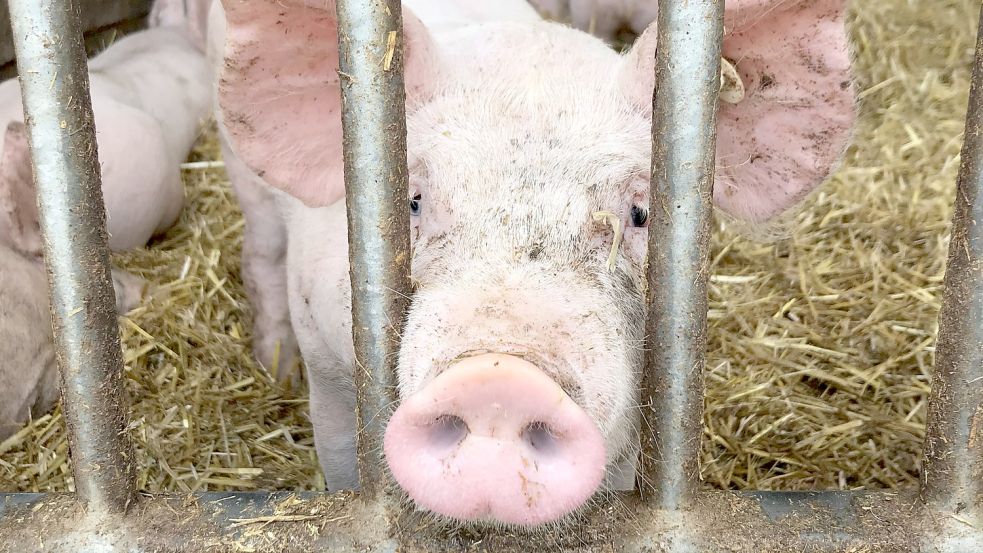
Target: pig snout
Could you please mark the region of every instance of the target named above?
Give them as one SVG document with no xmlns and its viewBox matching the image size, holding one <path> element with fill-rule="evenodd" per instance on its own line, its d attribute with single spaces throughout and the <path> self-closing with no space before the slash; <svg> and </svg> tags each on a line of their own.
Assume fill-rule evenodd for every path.
<svg viewBox="0 0 983 553">
<path fill-rule="evenodd" d="M 559 519 L 583 505 L 599 487 L 605 472 L 605 446 L 601 433 L 590 417 L 548 376 L 531 363 L 517 357 L 500 354 L 485 354 L 464 359 L 446 369 L 424 388 L 403 401 L 388 425 L 384 442 L 385 453 L 394 478 L 417 505 L 441 515 L 465 521 L 489 520 L 530 527 Z"/>
</svg>

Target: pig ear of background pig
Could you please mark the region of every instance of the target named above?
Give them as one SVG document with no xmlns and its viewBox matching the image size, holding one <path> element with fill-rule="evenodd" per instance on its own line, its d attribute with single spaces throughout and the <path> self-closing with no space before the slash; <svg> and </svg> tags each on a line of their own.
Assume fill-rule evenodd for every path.
<svg viewBox="0 0 983 553">
<path fill-rule="evenodd" d="M 200 50 L 205 51 L 208 15 L 212 0 L 155 0 L 148 18 L 148 27 L 173 26 L 186 29 L 190 34 L 196 45 Z"/>
<path fill-rule="evenodd" d="M 726 5 L 723 56 L 735 63 L 748 92 L 743 102 L 719 105 L 714 201 L 723 211 L 751 223 L 768 221 L 796 204 L 823 182 L 836 167 L 849 142 L 855 122 L 856 98 L 850 70 L 850 55 L 844 20 L 845 0 L 727 0 Z M 651 109 L 657 32 L 655 22 L 642 35 L 622 62 L 621 87 L 646 109 Z"/>
<path fill-rule="evenodd" d="M 270 184 L 294 196 L 310 207 L 327 206 L 344 197 L 341 113 L 338 67 L 337 25 L 334 0 L 222 0 L 226 15 L 225 61 L 218 83 L 219 106 L 229 141 L 236 155 L 254 172 Z M 411 104 L 424 98 L 435 74 L 436 67 L 430 35 L 419 20 L 404 7 L 403 18 L 407 101 Z"/>
<path fill-rule="evenodd" d="M 112 271 L 112 277 L 116 300 L 117 312 L 122 315 L 127 313 L 140 305 L 149 285 L 147 281 L 137 276 L 122 270 L 113 268 Z"/>
<path fill-rule="evenodd" d="M 41 255 L 41 241 L 35 192 L 26 125 L 22 122 L 14 121 L 9 124 L 5 133 L 2 153 L 0 153 L 0 241 L 21 253 L 31 256 Z"/>
</svg>

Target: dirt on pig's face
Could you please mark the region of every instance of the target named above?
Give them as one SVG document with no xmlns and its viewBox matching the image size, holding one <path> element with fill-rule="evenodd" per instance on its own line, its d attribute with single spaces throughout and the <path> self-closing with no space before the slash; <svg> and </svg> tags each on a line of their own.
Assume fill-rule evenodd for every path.
<svg viewBox="0 0 983 553">
<path fill-rule="evenodd" d="M 615 52 L 582 33 L 552 31 L 548 41 L 530 40 L 527 29 L 521 39 L 530 43 L 524 60 L 488 57 L 444 65 L 458 70 L 442 74 L 441 87 L 409 117 L 410 210 L 413 251 L 412 274 L 416 290 L 403 336 L 398 375 L 401 398 L 414 394 L 460 358 L 488 352 L 512 354 L 530 361 L 552 377 L 594 421 L 604 438 L 608 468 L 634 454 L 638 381 L 643 357 L 643 268 L 647 223 L 650 120 L 619 93 L 616 76 L 619 59 Z M 517 49 L 485 48 L 482 53 L 515 53 Z M 520 40 L 500 33 L 488 40 Z"/>
</svg>

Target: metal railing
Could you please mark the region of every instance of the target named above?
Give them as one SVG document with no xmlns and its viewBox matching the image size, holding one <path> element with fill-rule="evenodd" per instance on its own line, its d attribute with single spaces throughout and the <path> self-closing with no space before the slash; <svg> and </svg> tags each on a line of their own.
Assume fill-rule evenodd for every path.
<svg viewBox="0 0 983 553">
<path fill-rule="evenodd" d="M 583 524 L 532 537 L 503 530 L 480 533 L 436 528 L 424 515 L 406 511 L 390 498 L 379 446 L 394 396 L 394 359 L 408 284 L 404 94 L 399 40 L 392 64 L 381 65 L 391 32 L 402 37 L 399 1 L 338 1 L 343 79 L 346 183 L 348 194 L 358 391 L 360 494 L 205 493 L 186 496 L 137 494 L 133 488 L 131 448 L 126 439 L 118 338 L 108 271 L 104 219 L 76 0 L 18 0 L 10 2 L 33 152 L 52 293 L 52 310 L 78 494 L 0 494 L 0 551 L 521 551 L 542 550 L 621 551 L 983 551 L 983 137 L 983 33 L 978 44 L 943 304 L 921 491 L 895 492 L 737 493 L 699 490 L 696 460 L 701 434 L 702 376 L 706 342 L 706 288 L 722 0 L 660 0 L 653 152 L 652 206 L 672 200 L 673 210 L 651 209 L 649 278 L 661 283 L 648 296 L 649 357 L 643 383 L 645 399 L 643 442 L 642 494 L 622 494 L 586 513 Z"/>
</svg>

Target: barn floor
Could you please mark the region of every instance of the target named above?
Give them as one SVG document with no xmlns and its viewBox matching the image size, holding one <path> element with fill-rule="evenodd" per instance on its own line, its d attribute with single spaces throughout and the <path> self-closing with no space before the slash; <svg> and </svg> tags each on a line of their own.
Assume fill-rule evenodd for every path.
<svg viewBox="0 0 983 553">
<path fill-rule="evenodd" d="M 714 235 L 710 336 L 702 473 L 707 485 L 740 489 L 842 489 L 911 486 L 917 482 L 945 260 L 979 6 L 977 0 L 882 0 L 854 3 L 851 19 L 863 102 L 860 126 L 843 168 L 789 223 L 790 238 L 764 245 L 722 228 Z M 319 490 L 325 486 L 317 465 L 304 394 L 281 391 L 250 357 L 250 309 L 238 274 L 242 221 L 222 169 L 197 165 L 185 171 L 188 203 L 179 225 L 147 249 L 116 258 L 120 265 L 152 281 L 158 287 L 143 305 L 120 320 L 133 418 L 129 432 L 137 446 L 140 488 L 150 491 L 290 489 Z M 60 491 L 73 489 L 61 412 L 55 409 L 0 445 L 0 491 Z M 218 160 L 214 132 L 207 131 L 191 161 Z"/>
</svg>

